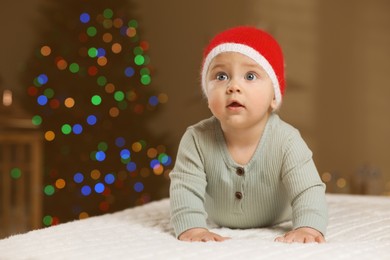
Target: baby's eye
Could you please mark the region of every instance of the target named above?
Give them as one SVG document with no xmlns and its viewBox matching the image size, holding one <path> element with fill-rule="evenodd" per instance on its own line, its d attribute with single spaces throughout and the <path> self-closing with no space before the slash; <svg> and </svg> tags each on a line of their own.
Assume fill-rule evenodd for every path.
<svg viewBox="0 0 390 260">
<path fill-rule="evenodd" d="M 251 81 L 257 79 L 257 77 L 254 73 L 250 72 L 245 75 L 245 79 Z"/>
<path fill-rule="evenodd" d="M 218 73 L 216 76 L 216 79 L 220 81 L 223 81 L 228 79 L 228 77 L 226 73 L 220 72 L 222 73 Z"/>
</svg>

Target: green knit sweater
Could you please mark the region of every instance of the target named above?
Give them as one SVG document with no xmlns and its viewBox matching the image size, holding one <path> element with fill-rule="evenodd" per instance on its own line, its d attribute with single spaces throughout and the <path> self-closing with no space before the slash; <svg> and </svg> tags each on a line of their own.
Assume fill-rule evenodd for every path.
<svg viewBox="0 0 390 260">
<path fill-rule="evenodd" d="M 234 162 L 228 151 L 219 121 L 214 117 L 202 121 L 195 125 L 188 128 L 181 140 L 175 165 L 170 175 L 171 183 L 170 190 L 171 220 L 176 236 L 191 228 L 200 227 L 207 228 L 206 218 L 221 226 L 233 228 L 254 228 L 268 226 L 292 219 L 293 228 L 304 227 L 312 227 L 325 235 L 327 223 L 327 207 L 325 197 L 325 186 L 322 182 L 312 159 L 312 154 L 297 130 L 280 119 L 277 114 L 272 114 L 267 123 L 259 144 L 251 160 L 245 165 L 240 165 Z"/>
</svg>

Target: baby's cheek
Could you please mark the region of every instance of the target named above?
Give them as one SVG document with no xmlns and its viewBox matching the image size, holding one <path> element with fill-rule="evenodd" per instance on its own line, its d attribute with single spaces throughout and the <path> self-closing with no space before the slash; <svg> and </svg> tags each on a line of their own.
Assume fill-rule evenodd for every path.
<svg viewBox="0 0 390 260">
<path fill-rule="evenodd" d="M 221 102 L 219 100 L 211 98 L 208 98 L 208 104 L 209 108 L 213 114 L 216 113 L 220 113 L 220 107 Z"/>
</svg>

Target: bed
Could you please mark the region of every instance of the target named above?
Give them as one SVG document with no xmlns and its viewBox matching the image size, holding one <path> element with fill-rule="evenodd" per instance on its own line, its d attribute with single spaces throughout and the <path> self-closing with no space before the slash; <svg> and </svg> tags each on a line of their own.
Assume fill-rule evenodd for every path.
<svg viewBox="0 0 390 260">
<path fill-rule="evenodd" d="M 136 259 L 280 259 L 284 258 L 295 259 L 390 259 L 390 197 L 326 194 L 329 207 L 329 224 L 326 238 L 328 242 L 324 244 L 286 244 L 273 242 L 273 238 L 291 228 L 291 223 L 287 222 L 273 227 L 244 230 L 235 230 L 226 228 L 210 227 L 213 231 L 233 238 L 224 242 L 192 243 L 179 241 L 174 238 L 172 228 L 169 222 L 169 199 L 164 199 L 141 206 L 113 213 L 75 221 L 16 235 L 0 240 L 0 259 Z"/>
</svg>

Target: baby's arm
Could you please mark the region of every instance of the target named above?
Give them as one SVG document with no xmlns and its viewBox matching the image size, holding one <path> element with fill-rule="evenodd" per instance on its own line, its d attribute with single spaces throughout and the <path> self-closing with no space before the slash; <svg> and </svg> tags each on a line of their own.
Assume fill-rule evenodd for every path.
<svg viewBox="0 0 390 260">
<path fill-rule="evenodd" d="M 326 242 L 322 233 L 318 231 L 315 229 L 308 227 L 302 227 L 291 231 L 287 233 L 283 236 L 279 236 L 274 240 L 278 242 L 291 243 L 295 242 L 300 243 L 310 243 L 315 242 L 322 243 Z"/>
<path fill-rule="evenodd" d="M 196 242 L 203 242 L 214 241 L 221 242 L 227 239 L 231 239 L 228 237 L 223 237 L 215 233 L 211 232 L 207 229 L 203 228 L 194 228 L 187 230 L 184 232 L 179 236 L 179 240 L 183 241 Z"/>
<path fill-rule="evenodd" d="M 285 142 L 286 146 L 285 151 L 285 157 L 282 172 L 282 180 L 291 202 L 292 210 L 292 218 L 293 230 L 274 240 L 288 243 L 295 242 L 305 243 L 314 242 L 322 243 L 325 242 L 324 236 L 328 220 L 327 207 L 327 203 L 325 197 L 325 184 L 322 182 L 312 158 L 312 153 L 297 131 L 290 139 L 289 142 Z"/>
</svg>

